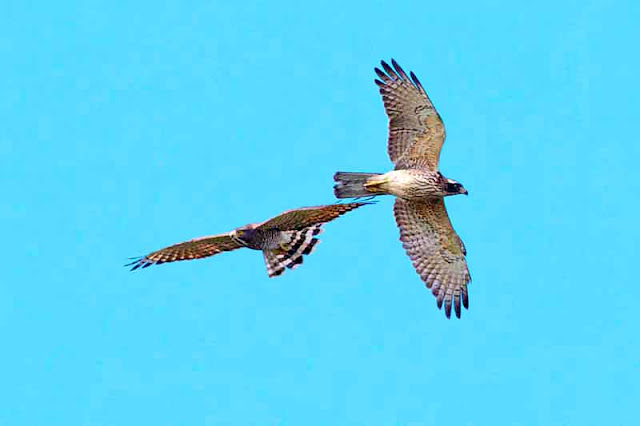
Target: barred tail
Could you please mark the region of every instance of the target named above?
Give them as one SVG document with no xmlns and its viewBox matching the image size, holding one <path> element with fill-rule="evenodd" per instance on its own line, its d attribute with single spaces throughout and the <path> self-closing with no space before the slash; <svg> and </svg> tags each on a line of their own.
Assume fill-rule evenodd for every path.
<svg viewBox="0 0 640 426">
<path fill-rule="evenodd" d="M 369 178 L 381 175 L 378 173 L 369 173 L 347 172 L 337 172 L 334 176 L 334 181 L 338 182 L 334 186 L 334 193 L 337 198 L 346 198 L 369 197 L 374 195 L 378 195 L 375 190 L 367 189 L 365 185 Z"/>
<path fill-rule="evenodd" d="M 322 224 L 318 224 L 303 229 L 299 231 L 295 231 L 290 242 L 285 249 L 267 250 L 263 251 L 266 266 L 269 277 L 277 276 L 283 273 L 285 268 L 294 269 L 298 266 L 303 263 L 303 256 L 311 254 L 315 246 L 320 241 L 315 236 L 322 232 L 321 228 Z"/>
</svg>

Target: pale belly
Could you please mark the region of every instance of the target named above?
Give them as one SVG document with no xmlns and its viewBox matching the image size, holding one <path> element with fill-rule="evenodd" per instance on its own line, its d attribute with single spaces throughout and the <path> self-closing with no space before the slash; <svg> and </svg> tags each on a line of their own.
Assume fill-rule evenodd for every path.
<svg viewBox="0 0 640 426">
<path fill-rule="evenodd" d="M 413 169 L 407 170 L 396 170 L 386 173 L 380 177 L 384 182 L 380 186 L 385 192 L 407 200 L 422 200 L 440 196 L 439 189 L 436 184 L 434 174 L 420 170 Z"/>
</svg>

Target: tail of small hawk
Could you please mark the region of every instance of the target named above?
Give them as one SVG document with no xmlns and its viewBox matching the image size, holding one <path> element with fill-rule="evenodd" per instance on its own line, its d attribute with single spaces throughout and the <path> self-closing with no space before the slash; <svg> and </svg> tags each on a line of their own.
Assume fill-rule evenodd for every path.
<svg viewBox="0 0 640 426">
<path fill-rule="evenodd" d="M 283 249 L 267 250 L 263 251 L 266 266 L 269 277 L 274 277 L 282 274 L 286 268 L 293 269 L 303 263 L 303 256 L 311 254 L 315 246 L 320 241 L 316 236 L 322 232 L 321 223 L 313 226 L 305 228 L 299 231 L 293 231 L 293 236 L 291 242 Z"/>
<path fill-rule="evenodd" d="M 377 192 L 372 188 L 368 188 L 364 185 L 368 183 L 370 178 L 381 175 L 377 173 L 345 172 L 336 172 L 334 176 L 334 180 L 336 183 L 334 186 L 334 193 L 337 198 L 349 198 L 368 197 L 383 194 L 383 192 Z"/>
</svg>

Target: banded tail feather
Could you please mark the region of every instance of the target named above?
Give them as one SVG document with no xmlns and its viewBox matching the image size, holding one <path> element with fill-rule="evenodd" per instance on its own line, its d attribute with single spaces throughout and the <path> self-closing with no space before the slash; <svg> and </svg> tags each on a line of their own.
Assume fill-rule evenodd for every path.
<svg viewBox="0 0 640 426">
<path fill-rule="evenodd" d="M 365 185 L 369 178 L 381 175 L 378 173 L 342 172 L 336 172 L 334 176 L 334 181 L 337 182 L 334 186 L 334 193 L 337 198 L 348 198 L 369 197 L 377 194 L 366 188 Z"/>
<path fill-rule="evenodd" d="M 270 278 L 281 275 L 284 272 L 285 268 L 280 262 L 280 258 L 282 255 L 278 253 L 278 250 L 264 250 L 263 253 L 268 275 Z"/>
<path fill-rule="evenodd" d="M 321 228 L 322 224 L 317 224 L 298 231 L 292 231 L 292 237 L 290 243 L 284 248 L 280 248 L 272 250 L 266 250 L 263 252 L 268 275 L 272 277 L 280 275 L 284 272 L 285 268 L 294 269 L 298 266 L 303 263 L 303 256 L 311 254 L 319 239 L 315 237 L 322 232 Z"/>
</svg>

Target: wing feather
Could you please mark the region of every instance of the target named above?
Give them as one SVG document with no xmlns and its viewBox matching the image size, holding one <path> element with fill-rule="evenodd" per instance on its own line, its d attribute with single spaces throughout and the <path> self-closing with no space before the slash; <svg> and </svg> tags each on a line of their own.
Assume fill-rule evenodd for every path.
<svg viewBox="0 0 640 426">
<path fill-rule="evenodd" d="M 461 305 L 468 309 L 468 299 L 467 286 L 471 279 L 465 259 L 466 251 L 463 244 L 451 225 L 443 200 L 439 198 L 426 202 L 417 202 L 396 198 L 394 209 L 395 218 L 400 231 L 400 239 L 417 272 L 436 298 L 438 308 L 445 307 L 445 316 L 450 317 L 452 306 L 458 319 L 461 313 Z"/>
<path fill-rule="evenodd" d="M 375 68 L 375 72 L 379 78 L 374 81 L 379 87 L 386 113 L 389 119 L 388 148 L 388 155 L 398 169 L 421 167 L 430 170 L 437 170 L 440 152 L 445 138 L 445 129 L 442 120 L 427 95 L 423 87 L 413 72 L 408 76 L 394 59 L 391 66 L 382 60 L 381 64 L 383 69 Z"/>
<path fill-rule="evenodd" d="M 286 211 L 258 225 L 258 229 L 277 229 L 282 231 L 295 230 L 300 230 L 318 224 L 329 222 L 346 213 L 357 208 L 370 203 L 368 202 L 354 202 L 350 203 L 336 204 L 300 208 Z"/>
<path fill-rule="evenodd" d="M 222 252 L 234 250 L 243 247 L 243 245 L 231 238 L 229 234 L 221 234 L 219 235 L 202 237 L 183 242 L 153 252 L 143 257 L 137 259 L 124 266 L 132 266 L 131 270 L 135 270 L 139 268 L 145 268 L 151 265 L 177 261 L 197 259 L 212 256 Z"/>
</svg>

